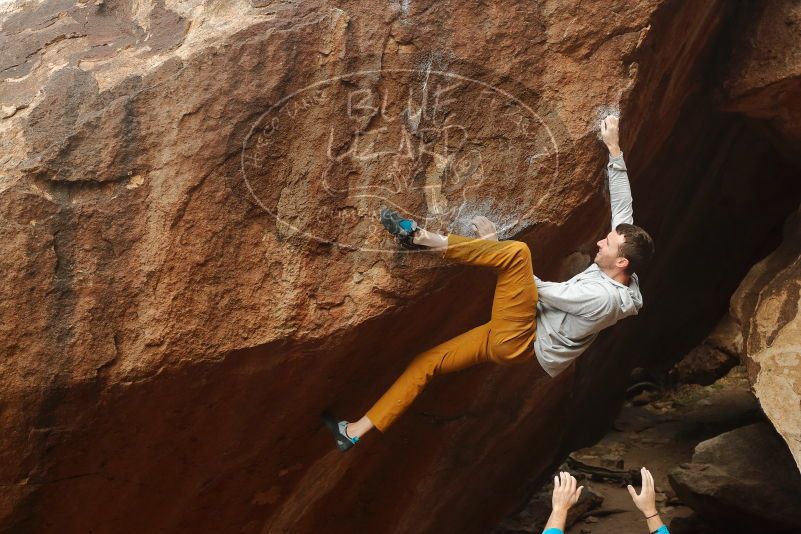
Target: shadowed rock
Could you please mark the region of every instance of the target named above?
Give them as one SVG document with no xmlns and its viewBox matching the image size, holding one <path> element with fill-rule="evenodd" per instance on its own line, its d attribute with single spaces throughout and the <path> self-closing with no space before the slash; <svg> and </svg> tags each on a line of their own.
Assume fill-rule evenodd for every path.
<svg viewBox="0 0 801 534">
<path fill-rule="evenodd" d="M 740 532 L 770 531 L 777 532 L 797 532 L 801 525 L 801 510 L 796 504 L 801 501 L 801 478 L 784 442 L 767 423 L 757 423 L 728 432 L 703 442 L 697 446 L 691 463 L 685 464 L 670 473 L 669 480 L 679 498 L 707 520 L 716 522 L 729 531 Z"/>
</svg>

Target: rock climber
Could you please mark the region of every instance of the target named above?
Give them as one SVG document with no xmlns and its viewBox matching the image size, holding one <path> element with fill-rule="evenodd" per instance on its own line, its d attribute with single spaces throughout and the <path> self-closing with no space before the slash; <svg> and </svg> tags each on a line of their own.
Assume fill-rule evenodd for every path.
<svg viewBox="0 0 801 534">
<path fill-rule="evenodd" d="M 339 420 L 328 411 L 323 414 L 324 423 L 333 436 L 340 451 L 347 451 L 375 427 L 385 432 L 422 391 L 434 376 L 458 371 L 483 362 L 507 365 L 526 363 L 535 359 L 548 375 L 555 377 L 588 348 L 600 331 L 629 316 L 637 314 L 643 304 L 637 272 L 647 264 L 654 252 L 653 241 L 647 232 L 633 223 L 632 197 L 626 167 L 619 144 L 619 119 L 612 114 L 600 121 L 601 138 L 609 150 L 607 169 L 612 213 L 612 230 L 597 243 L 598 251 L 593 262 L 588 268 L 565 282 L 545 282 L 534 275 L 529 247 L 521 241 L 499 241 L 494 223 L 481 216 L 472 219 L 478 238 L 472 238 L 451 234 L 443 236 L 419 227 L 414 220 L 402 218 L 395 210 L 383 209 L 380 215 L 382 225 L 406 248 L 425 248 L 442 253 L 445 259 L 472 265 L 494 268 L 498 272 L 490 321 L 419 354 L 390 388 L 361 419 L 354 422 Z"/>
</svg>

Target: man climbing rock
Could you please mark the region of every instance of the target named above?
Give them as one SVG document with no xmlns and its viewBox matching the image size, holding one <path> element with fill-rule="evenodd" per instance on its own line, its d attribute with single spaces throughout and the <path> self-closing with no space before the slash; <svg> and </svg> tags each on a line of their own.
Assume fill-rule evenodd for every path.
<svg viewBox="0 0 801 534">
<path fill-rule="evenodd" d="M 445 236 L 421 229 L 413 220 L 403 218 L 395 211 L 384 209 L 381 213 L 381 223 L 405 248 L 427 248 L 442 253 L 446 259 L 461 263 L 494 268 L 498 274 L 490 321 L 419 354 L 390 388 L 361 419 L 352 423 L 341 421 L 328 412 L 323 414 L 324 422 L 334 437 L 339 451 L 347 451 L 374 427 L 384 432 L 412 403 L 434 376 L 458 371 L 483 362 L 511 365 L 535 361 L 552 377 L 559 374 L 591 344 L 599 332 L 626 317 L 637 314 L 643 303 L 636 271 L 646 265 L 654 251 L 652 239 L 643 229 L 633 225 L 632 199 L 627 171 L 619 144 L 618 118 L 611 115 L 600 121 L 601 136 L 610 153 L 607 166 L 612 214 L 612 230 L 596 244 L 599 248 L 592 265 L 566 282 L 545 282 L 534 276 L 530 248 L 521 241 L 498 241 L 494 224 L 484 217 L 477 217 L 472 221 L 479 238 L 464 237 L 453 234 Z"/>
</svg>

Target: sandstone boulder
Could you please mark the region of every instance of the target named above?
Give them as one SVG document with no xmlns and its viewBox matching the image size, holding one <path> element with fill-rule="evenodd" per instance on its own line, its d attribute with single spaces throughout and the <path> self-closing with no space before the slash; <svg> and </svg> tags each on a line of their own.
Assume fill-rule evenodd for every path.
<svg viewBox="0 0 801 534">
<path fill-rule="evenodd" d="M 752 269 L 733 296 L 731 302 L 732 314 L 741 323 L 745 360 L 754 392 L 766 414 L 786 442 L 801 469 L 801 352 L 801 315 L 798 310 L 801 297 L 801 213 L 797 213 L 788 219 L 785 228 L 784 240 L 778 249 Z"/>
<path fill-rule="evenodd" d="M 721 94 L 723 109 L 744 114 L 762 123 L 777 145 L 781 147 L 785 156 L 801 163 L 801 153 L 798 149 L 801 143 L 801 45 L 801 4 L 794 0 L 776 0 L 761 3 L 758 11 L 749 13 L 741 12 L 741 16 L 750 17 L 752 22 L 744 27 L 743 35 L 733 41 L 730 53 L 731 60 L 727 66 L 728 73 L 723 81 Z"/>
<path fill-rule="evenodd" d="M 739 324 L 727 313 L 712 332 L 701 344 L 694 348 L 679 362 L 671 370 L 670 375 L 678 383 L 709 385 L 725 375 L 731 369 L 740 363 L 742 338 Z"/>
<path fill-rule="evenodd" d="M 659 359 L 687 352 L 710 328 L 775 223 L 799 202 L 794 169 L 738 115 L 717 113 L 703 81 L 733 13 L 754 8 L 721 1 L 615 0 L 608 2 L 357 2 L 100 0 L 91 2 L 44 0 L 0 5 L 0 308 L 3 357 L 0 372 L 0 529 L 24 532 L 410 532 L 487 531 L 517 504 L 524 481 L 550 473 L 573 444 L 608 425 L 636 354 Z M 317 415 L 326 406 L 358 417 L 418 352 L 487 320 L 494 273 L 448 267 L 424 255 L 398 254 L 372 219 L 381 202 L 392 202 L 446 230 L 464 231 L 470 215 L 483 213 L 500 223 L 504 236 L 530 243 L 538 275 L 555 279 L 585 263 L 610 223 L 603 174 L 606 156 L 597 139 L 596 122 L 609 109 L 621 111 L 637 221 L 653 232 L 662 253 L 647 281 L 647 314 L 605 338 L 572 370 L 554 380 L 541 379 L 535 369 L 478 368 L 440 380 L 396 427 L 343 457 L 333 450 Z M 705 266 L 726 254 L 726 272 L 689 270 L 687 256 Z M 775 208 L 754 218 L 757 201 Z"/>
<path fill-rule="evenodd" d="M 374 221 L 381 203 L 392 203 L 444 230 L 466 231 L 470 216 L 481 212 L 500 224 L 503 234 L 536 243 L 538 273 L 553 278 L 567 258 L 609 225 L 604 186 L 605 153 L 597 138 L 597 121 L 605 111 L 627 105 L 633 90 L 652 92 L 655 83 L 639 78 L 634 52 L 648 42 L 649 23 L 662 2 L 621 0 L 619 4 L 544 3 L 211 1 L 48 1 L 3 3 L 0 13 L 0 190 L 3 359 L 0 363 L 0 528 L 31 532 L 309 532 L 324 529 L 411 532 L 486 529 L 509 508 L 525 479 L 558 459 L 571 375 L 545 382 L 534 369 L 475 369 L 439 382 L 392 431 L 344 458 L 334 451 L 318 417 L 326 406 L 355 418 L 364 412 L 417 352 L 486 321 L 494 273 L 445 266 L 429 256 L 398 253 Z M 682 14 L 712 24 L 724 17 L 711 5 Z M 714 31 L 693 41 L 691 59 L 713 39 Z M 632 139 L 646 117 L 631 119 L 625 136 Z M 653 63 L 678 61 L 674 52 Z M 92 514 L 74 512 L 91 502 Z M 689 75 L 698 62 L 684 61 Z"/>
<path fill-rule="evenodd" d="M 691 463 L 684 464 L 670 473 L 669 480 L 679 498 L 707 520 L 716 522 L 729 532 L 797 532 L 801 527 L 801 509 L 797 505 L 801 500 L 801 478 L 783 441 L 768 423 L 756 423 L 725 433 L 701 443 L 697 446 Z"/>
</svg>

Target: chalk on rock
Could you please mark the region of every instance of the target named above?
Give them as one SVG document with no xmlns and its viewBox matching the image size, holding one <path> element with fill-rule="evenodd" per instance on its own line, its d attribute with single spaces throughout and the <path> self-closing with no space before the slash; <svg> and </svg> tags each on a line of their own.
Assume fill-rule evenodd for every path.
<svg viewBox="0 0 801 534">
<path fill-rule="evenodd" d="M 593 126 L 592 126 L 596 133 L 598 140 L 602 140 L 600 126 L 600 122 L 606 117 L 610 115 L 620 118 L 621 114 L 620 109 L 618 105 L 607 105 L 601 106 L 596 110 L 596 119 L 592 122 Z"/>
</svg>

